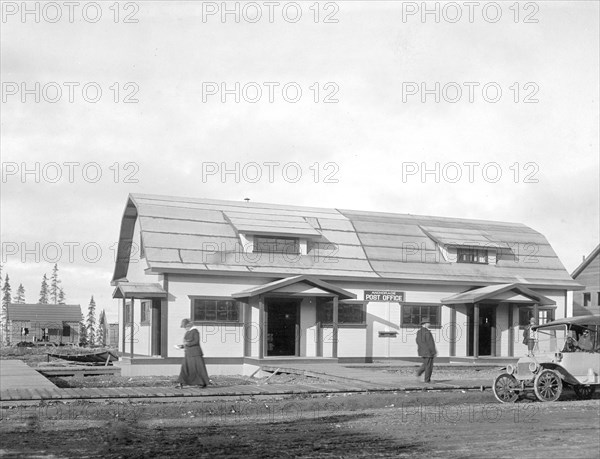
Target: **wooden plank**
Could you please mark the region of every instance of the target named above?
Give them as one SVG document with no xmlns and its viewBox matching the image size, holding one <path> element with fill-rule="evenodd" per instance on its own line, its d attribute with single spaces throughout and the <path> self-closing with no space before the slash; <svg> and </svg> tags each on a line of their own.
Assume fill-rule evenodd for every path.
<svg viewBox="0 0 600 459">
<path fill-rule="evenodd" d="M 355 232 L 354 226 L 352 224 L 349 220 L 345 219 L 343 220 L 339 219 L 321 218 L 317 218 L 318 227 L 322 230 L 335 230 L 344 231 Z"/>
<path fill-rule="evenodd" d="M 429 262 L 436 261 L 443 261 L 441 253 L 437 250 L 423 250 L 418 245 L 416 249 L 414 245 L 405 245 L 405 248 L 395 249 L 397 248 L 381 247 L 364 247 L 369 260 L 387 260 L 404 262 L 409 261 L 417 262 L 418 261 Z"/>
<path fill-rule="evenodd" d="M 389 247 L 396 248 L 401 248 L 403 243 L 406 246 L 413 246 L 424 247 L 429 250 L 435 250 L 436 246 L 435 242 L 425 235 L 417 236 L 392 235 L 386 234 L 364 233 L 360 233 L 360 239 L 362 242 L 363 246 Z"/>
<path fill-rule="evenodd" d="M 266 204 L 242 204 L 239 206 L 234 205 L 231 201 L 196 203 L 184 201 L 168 201 L 140 199 L 136 199 L 136 203 L 150 205 L 148 204 L 158 205 L 162 204 L 172 208 L 176 208 L 194 210 L 208 210 L 230 212 L 236 212 L 251 214 L 257 213 L 285 216 L 336 218 L 344 219 L 337 211 L 328 209 L 320 209 L 307 207 L 283 206 L 278 206 Z"/>
<path fill-rule="evenodd" d="M 386 234 L 402 235 L 423 237 L 426 236 L 418 227 L 419 226 L 385 222 L 354 221 L 356 222 L 353 222 L 357 232 L 361 234 L 363 233 Z"/>
<path fill-rule="evenodd" d="M 235 235 L 233 229 L 229 228 L 230 230 L 223 234 L 217 235 L 212 235 L 209 233 L 202 235 L 189 235 L 145 232 L 143 237 L 145 247 L 163 248 L 192 249 L 200 250 L 205 246 L 207 250 L 213 248 L 215 244 L 219 247 L 225 243 L 228 247 L 235 247 L 235 244 L 241 244 L 239 239 Z"/>
<path fill-rule="evenodd" d="M 355 232 L 338 231 L 326 230 L 321 230 L 321 235 L 329 242 L 338 244 L 357 245 L 361 245 L 361 241 Z"/>
<path fill-rule="evenodd" d="M 202 206 L 206 208 L 213 206 L 226 207 L 233 211 L 245 212 L 249 211 L 254 212 L 258 210 L 263 211 L 299 211 L 322 212 L 334 215 L 339 215 L 338 210 L 325 208 L 305 206 L 293 206 L 285 204 L 273 204 L 271 203 L 232 201 L 183 197 L 141 194 L 133 194 L 132 197 L 136 203 L 161 203 L 171 205 L 181 205 L 179 204 Z"/>
<path fill-rule="evenodd" d="M 140 217 L 140 225 L 142 232 L 174 233 L 177 234 L 206 234 L 208 228 L 216 227 L 213 225 L 226 225 L 230 227 L 229 223 L 225 221 L 219 222 L 211 222 L 173 219 L 161 218 Z M 220 230 L 217 234 L 221 234 L 220 226 L 215 226 Z"/>
<path fill-rule="evenodd" d="M 160 218 L 170 220 L 180 219 L 183 220 L 216 222 L 225 223 L 226 221 L 221 211 L 213 209 L 191 208 L 173 207 L 163 204 L 140 203 L 138 206 L 138 216 L 148 218 Z"/>
<path fill-rule="evenodd" d="M 270 226 L 257 224 L 241 224 L 238 222 L 232 222 L 239 233 L 260 234 L 285 234 L 303 236 L 320 236 L 320 232 L 309 226 L 299 226 L 295 224 L 279 224 L 281 225 L 274 224 Z M 289 225 L 296 225 L 294 226 L 287 226 Z"/>
<path fill-rule="evenodd" d="M 258 211 L 253 213 L 247 212 L 243 212 L 229 211 L 229 210 L 224 213 L 232 222 L 237 221 L 241 223 L 246 223 L 259 221 L 265 224 L 271 223 L 275 224 L 279 223 L 288 224 L 293 223 L 302 224 L 306 224 L 308 223 L 304 217 L 293 215 L 281 215 L 269 213 L 263 213 Z"/>
</svg>

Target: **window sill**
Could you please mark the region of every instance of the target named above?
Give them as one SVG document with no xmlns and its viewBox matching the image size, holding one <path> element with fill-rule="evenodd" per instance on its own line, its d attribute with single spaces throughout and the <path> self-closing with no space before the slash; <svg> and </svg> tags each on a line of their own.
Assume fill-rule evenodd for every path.
<svg viewBox="0 0 600 459">
<path fill-rule="evenodd" d="M 235 321 L 202 321 L 192 320 L 192 322 L 193 326 L 210 325 L 226 325 L 243 326 L 244 324 L 243 322 Z"/>
<path fill-rule="evenodd" d="M 338 328 L 355 328 L 359 329 L 363 328 L 367 329 L 367 324 L 350 324 L 338 323 Z M 321 324 L 320 327 L 323 328 L 333 328 L 333 324 Z"/>
</svg>

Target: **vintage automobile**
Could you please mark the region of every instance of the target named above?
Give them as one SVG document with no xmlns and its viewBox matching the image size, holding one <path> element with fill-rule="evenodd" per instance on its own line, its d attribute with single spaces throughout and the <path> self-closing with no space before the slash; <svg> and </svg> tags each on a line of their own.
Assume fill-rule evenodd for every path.
<svg viewBox="0 0 600 459">
<path fill-rule="evenodd" d="M 536 344 L 530 355 L 519 359 L 516 365 L 508 365 L 501 374 L 496 377 L 493 383 L 493 392 L 497 400 L 504 403 L 511 403 L 533 391 L 538 400 L 546 402 L 559 400 L 564 387 L 572 387 L 577 397 L 582 399 L 591 398 L 595 390 L 600 384 L 600 315 L 591 315 L 560 319 L 537 326 L 532 327 L 532 334 Z"/>
</svg>

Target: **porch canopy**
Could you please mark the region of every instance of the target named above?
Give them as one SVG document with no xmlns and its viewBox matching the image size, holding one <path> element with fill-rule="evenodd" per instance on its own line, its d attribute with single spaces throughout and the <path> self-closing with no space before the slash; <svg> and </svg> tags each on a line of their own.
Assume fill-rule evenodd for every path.
<svg viewBox="0 0 600 459">
<path fill-rule="evenodd" d="M 159 283 L 136 283 L 125 281 L 117 281 L 115 290 L 113 293 L 113 298 L 122 300 L 121 342 L 123 354 L 125 353 L 126 343 L 126 328 L 128 323 L 131 326 L 129 355 L 133 360 L 134 352 L 134 341 L 133 337 L 134 317 L 134 299 L 147 300 L 158 300 L 167 301 L 168 294 Z M 159 316 L 166 315 L 166 308 L 160 308 L 160 315 L 154 316 L 154 311 L 152 321 L 158 324 L 152 331 L 153 347 L 153 351 L 162 355 L 166 355 L 166 326 L 162 324 L 163 319 Z M 126 306 L 127 300 L 130 300 L 129 318 L 127 316 L 127 310 Z M 166 324 L 166 316 L 164 320 Z"/>
<path fill-rule="evenodd" d="M 266 343 L 265 300 L 265 295 L 280 295 L 286 297 L 331 297 L 333 301 L 332 334 L 332 357 L 337 359 L 338 353 L 338 311 L 339 303 L 347 301 L 356 300 L 356 295 L 348 291 L 315 277 L 307 275 L 299 275 L 277 280 L 232 294 L 233 298 L 240 300 L 247 300 L 253 297 L 258 297 L 259 315 L 259 341 L 264 344 L 259 347 L 258 358 L 262 359 L 265 354 L 264 348 Z"/>
<path fill-rule="evenodd" d="M 348 291 L 312 276 L 304 275 L 300 275 L 282 279 L 239 292 L 232 295 L 233 298 L 240 299 L 248 298 L 269 293 L 280 293 L 289 296 L 336 296 L 341 299 L 356 299 L 356 295 Z"/>
<path fill-rule="evenodd" d="M 538 306 L 551 306 L 556 305 L 555 301 L 536 292 L 518 283 L 511 283 L 509 284 L 498 284 L 477 288 L 442 299 L 441 303 L 452 307 L 451 314 L 452 322 L 456 322 L 455 315 L 455 308 L 451 306 L 458 304 L 473 304 L 473 325 L 472 330 L 473 356 L 479 358 L 479 329 L 480 303 L 495 304 L 500 304 L 504 303 L 528 306 L 533 306 L 534 316 L 537 322 Z M 496 356 L 496 342 L 495 335 L 497 326 L 493 323 L 491 331 L 492 335 L 491 344 L 491 355 Z M 513 356 L 513 350 L 514 332 L 512 327 L 509 327 L 509 354 Z M 508 313 L 508 318 L 509 324 L 512 324 L 512 319 L 513 309 L 509 306 Z M 455 341 L 455 334 L 454 325 L 452 325 L 451 335 Z M 451 356 L 455 351 L 452 341 L 451 343 Z"/>
<path fill-rule="evenodd" d="M 113 293 L 113 298 L 124 299 L 139 298 L 137 299 L 167 298 L 167 293 L 158 283 L 142 283 L 118 282 L 115 290 Z"/>
<path fill-rule="evenodd" d="M 494 285 L 478 288 L 442 299 L 441 302 L 446 305 L 479 303 L 484 301 L 547 305 L 554 305 L 557 303 L 551 299 L 537 293 L 526 287 L 521 284 L 515 283 L 510 284 L 502 284 Z"/>
</svg>

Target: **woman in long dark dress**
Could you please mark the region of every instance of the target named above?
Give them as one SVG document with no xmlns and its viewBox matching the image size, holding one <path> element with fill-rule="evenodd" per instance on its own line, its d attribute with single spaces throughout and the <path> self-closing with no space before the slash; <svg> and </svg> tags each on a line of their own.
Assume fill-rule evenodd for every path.
<svg viewBox="0 0 600 459">
<path fill-rule="evenodd" d="M 192 328 L 192 322 L 188 319 L 183 319 L 181 323 L 181 327 L 186 329 L 183 347 L 185 351 L 185 355 L 178 380 L 178 387 L 183 387 L 183 385 L 195 385 L 205 387 L 210 383 L 203 357 L 203 353 L 200 344 L 200 338 L 198 330 Z"/>
</svg>

